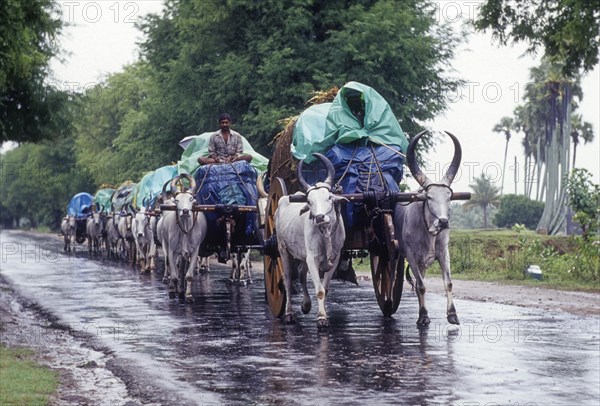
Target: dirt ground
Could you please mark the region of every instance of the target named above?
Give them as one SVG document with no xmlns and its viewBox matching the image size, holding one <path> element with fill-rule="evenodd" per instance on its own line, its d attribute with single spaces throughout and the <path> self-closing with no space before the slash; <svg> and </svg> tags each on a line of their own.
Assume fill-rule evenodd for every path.
<svg viewBox="0 0 600 406">
<path fill-rule="evenodd" d="M 132 386 L 127 368 L 121 368 L 111 353 L 91 337 L 83 337 L 70 331 L 51 315 L 37 305 L 26 300 L 0 275 L 0 342 L 10 346 L 25 346 L 35 350 L 40 363 L 58 371 L 60 375 L 60 387 L 57 394 L 51 400 L 50 405 L 124 405 L 155 404 L 157 398 L 165 400 L 164 394 L 154 393 L 148 388 L 137 388 Z M 529 286 L 505 285 L 498 283 L 454 280 L 454 298 L 499 303 L 527 307 L 533 307 L 550 311 L 558 310 L 578 315 L 593 316 L 600 316 L 600 294 L 555 290 Z M 444 294 L 442 278 L 433 276 L 426 279 L 428 292 Z M 360 279 L 368 279 L 367 275 L 360 275 Z M 405 283 L 405 289 L 410 289 L 409 285 Z"/>
</svg>

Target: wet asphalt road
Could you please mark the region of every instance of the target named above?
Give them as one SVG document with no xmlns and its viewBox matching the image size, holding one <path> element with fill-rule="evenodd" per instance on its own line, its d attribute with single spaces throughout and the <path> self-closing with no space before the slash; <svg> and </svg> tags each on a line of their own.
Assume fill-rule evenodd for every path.
<svg viewBox="0 0 600 406">
<path fill-rule="evenodd" d="M 167 287 L 162 282 L 162 270 L 144 276 L 122 264 L 61 254 L 62 245 L 56 237 L 38 238 L 19 233 L 1 231 L 1 273 L 22 295 L 40 304 L 73 330 L 93 334 L 118 357 L 126 359 L 155 384 L 176 395 L 180 404 L 358 405 L 411 404 L 495 405 L 600 405 L 600 320 L 596 317 L 575 316 L 559 312 L 552 314 L 535 309 L 455 299 L 461 326 L 450 326 L 445 319 L 445 297 L 433 294 L 427 296 L 431 324 L 428 330 L 420 331 L 416 328 L 417 297 L 406 289 L 398 312 L 392 319 L 382 318 L 370 282 L 361 282 L 359 286 L 334 281 L 328 299 L 329 329 L 325 332 L 317 330 L 315 309 L 307 316 L 299 311 L 300 296 L 294 297 L 298 319 L 297 325 L 287 326 L 272 317 L 265 303 L 261 264 L 254 264 L 254 285 L 234 286 L 227 283 L 228 269 L 212 264 L 211 274 L 196 276 L 193 287 L 195 304 L 186 306 L 168 298 Z"/>
</svg>

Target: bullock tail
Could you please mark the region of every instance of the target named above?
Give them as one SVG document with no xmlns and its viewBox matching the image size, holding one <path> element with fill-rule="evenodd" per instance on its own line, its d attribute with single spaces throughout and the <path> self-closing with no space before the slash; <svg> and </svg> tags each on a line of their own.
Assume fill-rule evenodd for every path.
<svg viewBox="0 0 600 406">
<path fill-rule="evenodd" d="M 410 270 L 410 265 L 407 263 L 405 270 L 405 273 L 406 279 L 409 283 L 411 285 L 411 289 L 414 293 L 415 289 L 415 286 L 414 281 L 411 275 Z"/>
</svg>

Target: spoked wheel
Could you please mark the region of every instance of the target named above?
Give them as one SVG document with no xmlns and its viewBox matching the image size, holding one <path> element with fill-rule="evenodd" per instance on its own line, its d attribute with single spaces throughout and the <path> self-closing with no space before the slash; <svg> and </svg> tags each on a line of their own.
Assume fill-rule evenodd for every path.
<svg viewBox="0 0 600 406">
<path fill-rule="evenodd" d="M 378 304 L 384 316 L 389 317 L 397 311 L 401 298 L 404 279 L 404 258 L 400 257 L 396 259 L 394 257 L 397 247 L 397 243 L 394 237 L 394 230 L 392 220 L 392 215 L 387 213 L 383 215 L 383 222 L 382 226 L 384 230 L 385 240 L 385 245 L 381 245 L 378 254 L 371 253 L 371 268 L 373 284 Z"/>
<path fill-rule="evenodd" d="M 280 257 L 272 252 L 264 255 L 264 280 L 265 284 L 266 298 L 272 313 L 276 317 L 282 316 L 285 310 L 286 296 L 283 279 L 283 265 Z M 278 202 L 281 197 L 287 194 L 286 186 L 281 178 L 275 178 L 271 183 L 267 202 L 265 224 L 265 244 L 274 244 L 276 232 L 275 223 L 275 212 L 278 206 Z M 275 247 L 271 247 L 271 251 L 275 251 Z"/>
</svg>

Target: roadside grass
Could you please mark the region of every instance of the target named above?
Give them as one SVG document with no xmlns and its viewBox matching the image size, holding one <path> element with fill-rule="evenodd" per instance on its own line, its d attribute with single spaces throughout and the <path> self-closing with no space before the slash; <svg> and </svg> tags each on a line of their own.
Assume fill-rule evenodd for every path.
<svg viewBox="0 0 600 406">
<path fill-rule="evenodd" d="M 25 349 L 13 348 L 8 348 L 0 343 L 0 405 L 42 405 L 48 403 L 49 396 L 56 392 L 58 385 L 58 376 L 56 372 L 38 365 L 32 361 L 33 351 Z"/>
<path fill-rule="evenodd" d="M 509 229 L 467 230 L 456 230 L 451 230 L 450 246 L 451 270 L 453 278 L 469 280 L 492 281 L 512 284 L 542 286 L 551 288 L 600 292 L 600 240 L 586 242 L 580 237 L 538 235 L 531 230 L 515 231 Z M 534 280 L 524 272 L 530 265 L 538 265 L 543 271 L 542 280 Z M 367 259 L 361 265 L 355 260 L 354 265 L 357 270 L 370 272 L 369 263 Z M 439 266 L 436 261 L 428 270 L 428 274 L 441 274 Z"/>
</svg>

